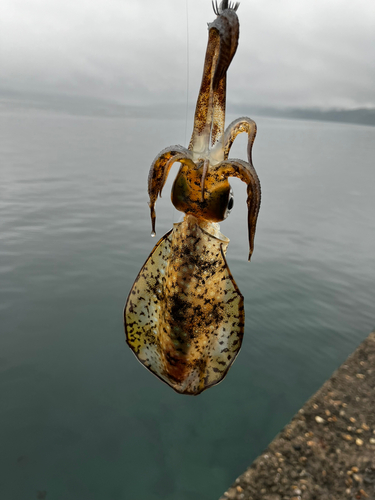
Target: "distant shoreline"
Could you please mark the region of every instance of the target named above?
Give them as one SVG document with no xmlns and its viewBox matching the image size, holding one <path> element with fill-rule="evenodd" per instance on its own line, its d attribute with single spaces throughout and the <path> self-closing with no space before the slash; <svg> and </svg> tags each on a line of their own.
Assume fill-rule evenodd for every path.
<svg viewBox="0 0 375 500">
<path fill-rule="evenodd" d="M 305 108 L 283 108 L 278 109 L 274 108 L 263 108 L 254 108 L 259 115 L 274 117 L 297 119 L 336 122 L 358 124 L 362 125 L 375 126 L 375 109 L 359 108 L 349 110 L 341 109 L 329 109 Z"/>
<path fill-rule="evenodd" d="M 78 116 L 116 117 L 121 118 L 150 118 L 161 117 L 167 119 L 185 116 L 186 112 L 186 103 L 140 104 L 126 104 L 109 100 L 92 98 L 84 96 L 42 94 L 34 93 L 23 93 L 12 91 L 0 91 L 0 112 L 5 111 L 38 110 L 44 112 L 52 112 Z M 345 123 L 371 126 L 375 126 L 375 108 L 337 109 L 327 109 L 295 107 L 278 108 L 274 107 L 241 105 L 228 102 L 228 110 L 239 115 L 264 116 L 277 118 L 296 119 Z M 188 113 L 193 114 L 193 107 L 189 105 Z"/>
</svg>

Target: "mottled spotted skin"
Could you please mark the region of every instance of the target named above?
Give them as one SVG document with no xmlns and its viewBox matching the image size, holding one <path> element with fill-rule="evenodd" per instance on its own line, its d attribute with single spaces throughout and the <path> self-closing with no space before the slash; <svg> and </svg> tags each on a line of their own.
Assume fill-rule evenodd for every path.
<svg viewBox="0 0 375 500">
<path fill-rule="evenodd" d="M 204 166 L 202 160 L 192 168 L 190 160 L 183 160 L 172 189 L 172 204 L 180 211 L 192 214 L 199 218 L 203 218 L 207 221 L 220 222 L 226 218 L 226 211 L 230 189 L 228 177 L 237 177 L 247 184 L 247 192 L 249 247 L 249 261 L 254 248 L 254 239 L 261 198 L 261 192 L 259 180 L 253 165 L 240 159 L 232 159 L 223 161 L 215 165 L 211 165 L 205 175 L 205 182 L 202 200 L 201 181 Z"/>
<path fill-rule="evenodd" d="M 128 299 L 125 312 L 125 320 L 128 343 L 143 364 L 178 392 L 186 394 L 197 394 L 222 380 L 240 349 L 244 330 L 244 311 L 243 298 L 229 270 L 224 256 L 229 240 L 220 233 L 216 225 L 201 223 L 192 215 L 186 215 L 183 222 L 175 225 L 173 230 L 165 235 L 158 243 L 137 277 Z"/>
<path fill-rule="evenodd" d="M 257 127 L 255 122 L 249 118 L 245 117 L 241 117 L 233 121 L 230 125 L 225 132 L 223 140 L 224 144 L 224 159 L 227 160 L 228 158 L 229 152 L 234 141 L 238 134 L 244 132 L 248 134 L 248 147 L 247 151 L 248 159 L 249 164 L 252 166 L 252 149 L 255 138 L 256 137 Z"/>
<path fill-rule="evenodd" d="M 227 266 L 225 255 L 229 239 L 220 233 L 218 223 L 226 218 L 233 203 L 228 177 L 237 177 L 247 184 L 249 261 L 254 248 L 254 238 L 261 197 L 260 183 L 252 162 L 252 148 L 256 133 L 256 123 L 248 117 L 238 118 L 225 129 L 226 73 L 238 46 L 239 24 L 236 12 L 238 5 L 223 0 L 219 7 L 215 3 L 216 20 L 209 25 L 209 36 L 202 80 L 195 113 L 193 134 L 188 148 L 179 145 L 171 146 L 162 150 L 151 165 L 148 181 L 149 202 L 153 236 L 155 233 L 155 204 L 162 191 L 173 163 L 178 161 L 181 165 L 173 185 L 171 198 L 174 206 L 185 215 L 183 222 L 178 224 L 158 242 L 140 272 L 130 292 L 124 311 L 125 327 L 127 342 L 141 363 L 179 393 L 196 395 L 221 381 L 236 357 L 241 346 L 244 329 L 244 311 L 243 298 Z M 247 161 L 227 158 L 236 135 L 243 132 L 248 134 Z"/>
</svg>

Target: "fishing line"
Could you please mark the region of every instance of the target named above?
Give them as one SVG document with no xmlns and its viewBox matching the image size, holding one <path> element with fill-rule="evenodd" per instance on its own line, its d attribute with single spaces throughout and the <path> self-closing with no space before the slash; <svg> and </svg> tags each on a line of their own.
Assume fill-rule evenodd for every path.
<svg viewBox="0 0 375 500">
<path fill-rule="evenodd" d="M 188 144 L 188 120 L 189 98 L 190 87 L 189 84 L 190 73 L 189 54 L 189 44 L 190 46 L 189 37 L 189 14 L 188 1 L 190 0 L 185 0 L 186 24 L 186 98 L 185 121 L 185 144 Z M 181 214 L 174 206 L 173 213 L 173 217 L 172 224 L 176 220 L 181 223 Z"/>
<path fill-rule="evenodd" d="M 188 140 L 187 133 L 188 116 L 189 94 L 189 80 L 190 76 L 189 53 L 189 17 L 188 0 L 185 0 L 186 10 L 186 69 L 187 67 L 186 74 L 186 111 L 185 116 L 186 114 L 185 125 L 185 143 L 186 145 Z"/>
</svg>

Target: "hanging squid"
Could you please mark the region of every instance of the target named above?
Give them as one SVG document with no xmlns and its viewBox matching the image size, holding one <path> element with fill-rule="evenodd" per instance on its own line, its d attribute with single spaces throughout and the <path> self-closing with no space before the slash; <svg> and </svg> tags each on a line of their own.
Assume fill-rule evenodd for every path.
<svg viewBox="0 0 375 500">
<path fill-rule="evenodd" d="M 245 117 L 233 121 L 224 132 L 226 95 L 226 73 L 238 46 L 239 24 L 236 12 L 239 4 L 223 0 L 220 5 L 213 4 L 216 20 L 209 25 L 209 34 L 201 86 L 196 107 L 192 137 L 188 148 L 178 145 L 163 149 L 151 165 L 148 182 L 152 228 L 152 235 L 155 235 L 155 203 L 162 191 L 172 164 L 178 161 L 181 165 L 173 185 L 171 197 L 173 205 L 185 214 L 183 222 L 178 223 L 158 241 L 131 288 L 124 311 L 126 341 L 141 363 L 179 393 L 195 395 L 216 384 L 224 378 L 240 349 L 244 331 L 244 300 L 228 268 L 225 256 L 229 239 L 221 234 L 218 223 L 227 217 L 233 205 L 233 196 L 228 177 L 239 177 L 247 186 L 249 261 L 253 252 L 255 231 L 261 196 L 259 180 L 252 163 L 251 152 L 256 133 L 255 121 Z M 235 137 L 242 132 L 248 133 L 247 162 L 239 159 L 227 159 Z"/>
</svg>

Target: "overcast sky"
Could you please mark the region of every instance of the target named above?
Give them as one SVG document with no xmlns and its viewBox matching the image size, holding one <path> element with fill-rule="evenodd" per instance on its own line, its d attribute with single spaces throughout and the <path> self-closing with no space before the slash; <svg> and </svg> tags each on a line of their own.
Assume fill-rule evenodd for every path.
<svg viewBox="0 0 375 500">
<path fill-rule="evenodd" d="M 207 39 L 207 23 L 215 19 L 210 0 L 2 0 L 0 10 L 0 89 L 46 93 L 62 93 L 117 100 L 126 103 L 186 102 L 188 79 L 189 85 L 189 102 L 195 103 L 200 82 Z M 240 23 L 240 44 L 228 74 L 228 98 L 233 102 L 267 106 L 375 107 L 375 0 L 242 0 L 238 12 Z"/>
</svg>

